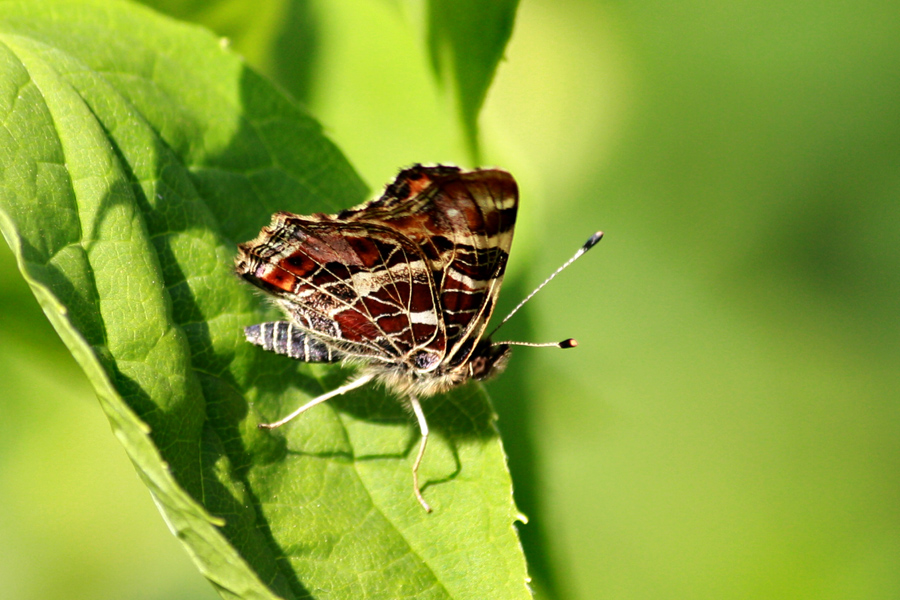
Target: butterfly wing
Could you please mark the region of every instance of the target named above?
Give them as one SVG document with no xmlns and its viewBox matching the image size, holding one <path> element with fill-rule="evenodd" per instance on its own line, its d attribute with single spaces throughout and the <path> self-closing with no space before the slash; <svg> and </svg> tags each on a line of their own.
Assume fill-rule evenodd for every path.
<svg viewBox="0 0 900 600">
<path fill-rule="evenodd" d="M 288 213 L 276 213 L 270 226 L 265 228 L 255 240 L 239 245 L 236 271 L 240 276 L 273 295 L 292 322 L 348 356 L 391 363 L 404 360 L 414 349 L 426 346 L 443 355 L 444 339 L 436 318 L 438 302 L 428 266 L 418 246 L 392 229 L 370 223 L 350 223 L 334 215 L 301 216 Z"/>
<path fill-rule="evenodd" d="M 518 203 L 518 189 L 513 177 L 505 171 L 493 169 L 466 171 L 447 166 L 427 167 L 417 165 L 401 172 L 381 197 L 339 215 L 348 222 L 378 224 L 403 234 L 418 248 L 430 267 L 440 310 L 436 317 L 446 335 L 446 351 L 442 360 L 452 367 L 466 361 L 483 333 L 493 311 L 504 273 L 513 236 Z"/>
</svg>

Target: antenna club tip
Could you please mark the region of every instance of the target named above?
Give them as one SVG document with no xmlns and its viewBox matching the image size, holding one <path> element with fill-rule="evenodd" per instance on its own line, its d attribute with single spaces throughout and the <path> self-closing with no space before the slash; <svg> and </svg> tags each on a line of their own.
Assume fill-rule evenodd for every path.
<svg viewBox="0 0 900 600">
<path fill-rule="evenodd" d="M 570 338 L 562 341 L 557 345 L 561 348 L 573 348 L 578 346 L 578 342 L 574 338 Z"/>
<path fill-rule="evenodd" d="M 584 244 L 583 249 L 586 251 L 590 249 L 595 245 L 602 239 L 604 234 L 602 231 L 598 231 L 591 236 Z"/>
</svg>

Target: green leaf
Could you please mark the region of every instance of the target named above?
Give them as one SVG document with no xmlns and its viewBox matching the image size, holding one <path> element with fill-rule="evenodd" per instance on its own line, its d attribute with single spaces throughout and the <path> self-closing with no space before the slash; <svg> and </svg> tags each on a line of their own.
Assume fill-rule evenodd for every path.
<svg viewBox="0 0 900 600">
<path fill-rule="evenodd" d="M 254 73 L 204 29 L 180 24 L 136 5 L 98 0 L 81 2 L 0 2 L 0 226 L 44 311 L 91 380 L 113 427 L 170 527 L 223 596 L 238 598 L 528 598 L 525 566 L 513 524 L 517 516 L 492 409 L 481 389 L 473 386 L 429 401 L 425 409 L 435 433 L 420 474 L 435 512 L 428 516 L 413 498 L 410 469 L 419 432 L 396 400 L 368 387 L 322 405 L 278 431 L 259 431 L 255 424 L 274 419 L 350 375 L 343 370 L 302 364 L 261 350 L 242 340 L 242 327 L 274 316 L 264 300 L 231 273 L 236 243 L 252 238 L 275 210 L 333 211 L 362 201 L 366 190 L 352 168 L 306 113 Z"/>
<path fill-rule="evenodd" d="M 319 38 L 316 14 L 309 0 L 267 0 L 263 3 L 244 0 L 139 0 L 143 4 L 175 18 L 204 26 L 227 38 L 235 50 L 244 57 L 250 65 L 282 86 L 298 100 L 309 101 L 311 81 L 315 73 Z"/>
<path fill-rule="evenodd" d="M 478 145 L 478 116 L 497 67 L 501 59 L 512 32 L 518 0 L 428 0 L 428 44 L 434 71 L 454 92 L 459 114 L 473 159 L 476 164 L 480 163 Z"/>
</svg>

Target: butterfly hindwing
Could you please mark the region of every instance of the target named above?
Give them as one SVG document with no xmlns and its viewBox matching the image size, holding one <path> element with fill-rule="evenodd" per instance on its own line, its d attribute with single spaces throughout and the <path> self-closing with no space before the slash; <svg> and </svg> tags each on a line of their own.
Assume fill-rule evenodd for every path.
<svg viewBox="0 0 900 600">
<path fill-rule="evenodd" d="M 271 224 L 257 240 L 241 246 L 244 259 L 238 269 L 242 276 L 273 295 L 295 324 L 350 356 L 389 362 L 404 360 L 410 352 L 422 345 L 443 349 L 442 329 L 439 325 L 437 303 L 429 269 L 418 248 L 406 238 L 386 228 L 350 223 L 323 214 L 308 217 L 278 212 Z M 278 240 L 277 251 L 272 251 L 272 240 Z"/>
</svg>

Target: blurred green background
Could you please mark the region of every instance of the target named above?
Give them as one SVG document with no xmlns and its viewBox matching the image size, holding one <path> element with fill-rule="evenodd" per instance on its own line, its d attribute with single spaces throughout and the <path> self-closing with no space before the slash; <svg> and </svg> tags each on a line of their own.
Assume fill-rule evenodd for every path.
<svg viewBox="0 0 900 600">
<path fill-rule="evenodd" d="M 522 0 L 510 44 L 481 118 L 484 159 L 517 175 L 522 196 L 517 236 L 499 313 L 511 307 L 598 228 L 608 233 L 602 244 L 544 291 L 504 329 L 503 337 L 547 342 L 574 335 L 582 344 L 571 352 L 517 348 L 507 375 L 490 384 L 522 509 L 532 520 L 521 530 L 541 599 L 785 598 L 900 598 L 900 13 L 895 2 L 594 2 L 570 0 Z M 0 421 L 0 596 L 7 598 L 215 598 L 168 530 L 110 430 L 89 386 L 40 311 L 3 245 L 0 254 L 0 361 L 3 417 Z M 449 101 L 433 82 L 413 0 L 269 0 L 212 2 L 157 0 L 156 8 L 208 25 L 309 108 L 375 191 L 410 162 L 468 162 Z"/>
</svg>

